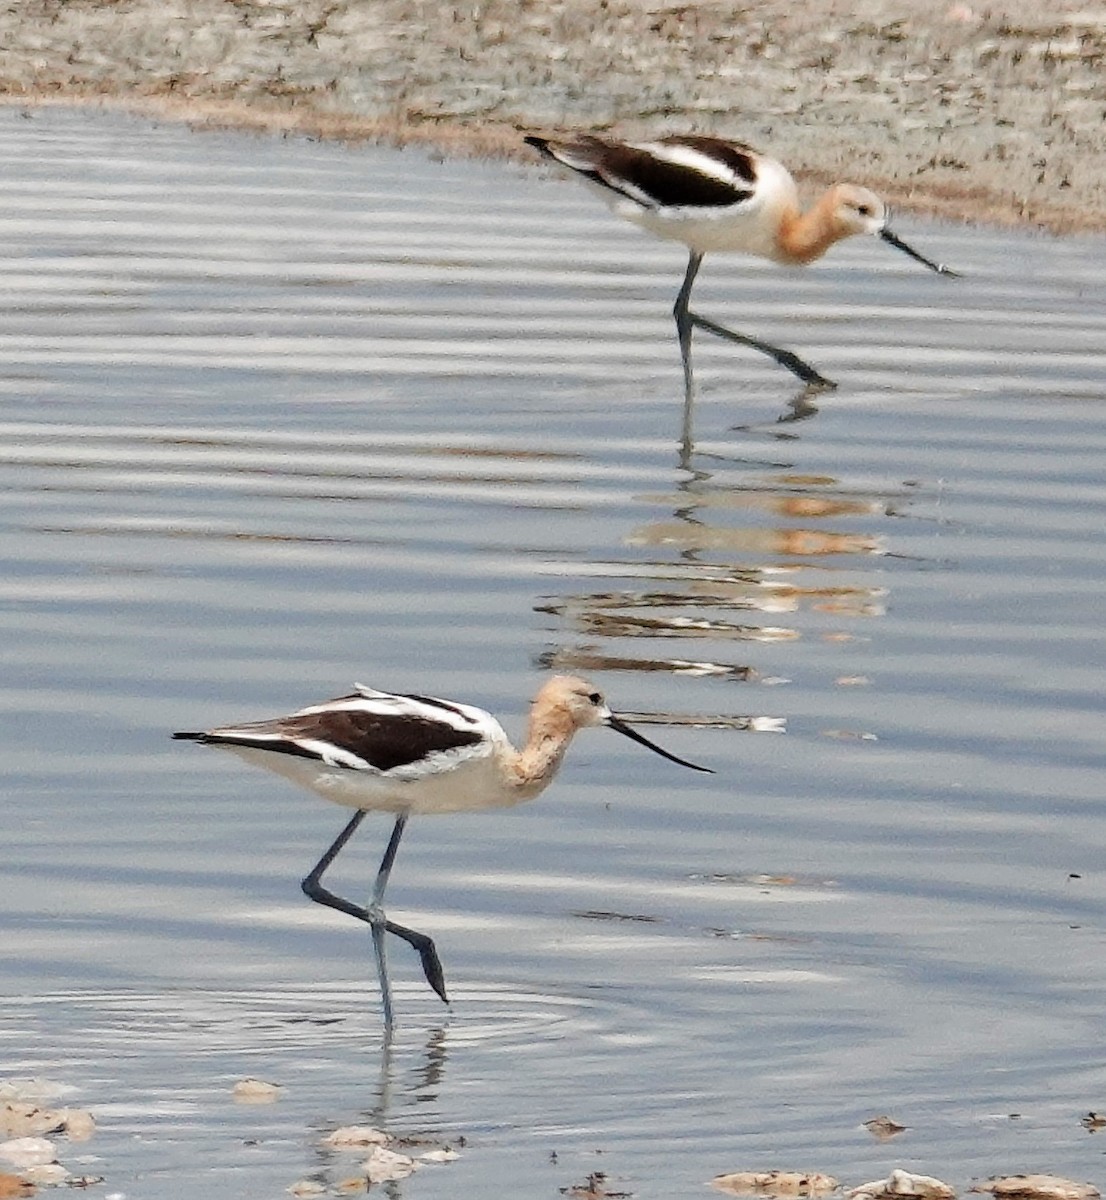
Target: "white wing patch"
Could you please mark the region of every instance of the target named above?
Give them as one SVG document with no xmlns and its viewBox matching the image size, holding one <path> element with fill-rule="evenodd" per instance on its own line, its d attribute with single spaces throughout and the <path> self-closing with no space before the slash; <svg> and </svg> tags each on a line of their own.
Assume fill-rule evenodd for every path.
<svg viewBox="0 0 1106 1200">
<path fill-rule="evenodd" d="M 708 154 L 688 146 L 651 142 L 653 143 L 627 143 L 649 154 L 654 158 L 716 180 L 724 184 L 745 190 L 749 190 L 751 186 L 748 180 L 741 178 L 729 167 Z"/>
<path fill-rule="evenodd" d="M 341 698 L 299 710 L 295 716 L 335 711 L 361 711 L 387 718 L 408 716 L 415 717 L 447 726 L 462 732 L 474 732 L 492 736 L 499 730 L 498 723 L 485 711 L 476 707 L 436 698 L 390 693 L 355 683 L 356 695 Z"/>
<path fill-rule="evenodd" d="M 547 151 L 554 159 L 570 169 L 587 173 L 595 171 L 597 167 L 597 161 L 599 156 L 594 148 L 582 145 L 578 146 L 555 144 L 548 144 Z"/>
<path fill-rule="evenodd" d="M 371 763 L 347 750 L 322 740 L 305 738 L 288 739 L 308 753 L 318 756 L 326 765 L 350 769 L 378 771 Z"/>
</svg>

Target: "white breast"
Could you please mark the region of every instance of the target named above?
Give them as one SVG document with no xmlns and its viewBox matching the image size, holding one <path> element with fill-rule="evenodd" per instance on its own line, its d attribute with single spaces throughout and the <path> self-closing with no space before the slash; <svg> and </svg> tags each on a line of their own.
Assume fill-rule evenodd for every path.
<svg viewBox="0 0 1106 1200">
<path fill-rule="evenodd" d="M 616 214 L 662 238 L 677 241 L 700 253 L 723 251 L 742 252 L 782 262 L 777 248 L 776 235 L 782 220 L 798 212 L 798 193 L 793 179 L 785 167 L 771 159 L 760 159 L 757 164 L 758 176 L 754 195 L 750 198 L 730 207 L 665 207 L 648 209 L 621 198 L 607 199 Z"/>
<path fill-rule="evenodd" d="M 230 745 L 222 747 L 252 765 L 264 768 L 323 798 L 344 807 L 393 813 L 445 813 L 509 807 L 531 798 L 531 793 L 506 786 L 496 747 L 483 742 L 479 747 L 468 747 L 439 756 L 443 761 L 428 763 L 421 772 L 415 765 L 382 775 L 376 772 L 329 766 L 317 760 L 254 748 Z"/>
</svg>

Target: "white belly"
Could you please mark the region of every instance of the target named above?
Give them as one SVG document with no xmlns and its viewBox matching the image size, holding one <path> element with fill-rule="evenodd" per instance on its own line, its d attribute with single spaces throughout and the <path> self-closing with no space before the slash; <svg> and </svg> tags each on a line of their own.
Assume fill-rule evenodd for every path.
<svg viewBox="0 0 1106 1200">
<path fill-rule="evenodd" d="M 617 209 L 619 215 L 659 237 L 679 242 L 698 253 L 723 251 L 744 253 L 775 260 L 778 256 L 775 235 L 779 222 L 774 214 L 761 211 L 720 209 L 716 213 L 706 209 L 687 210 L 671 209 L 645 210 L 627 203 Z"/>
<path fill-rule="evenodd" d="M 798 194 L 793 180 L 785 168 L 770 159 L 759 162 L 756 191 L 752 198 L 732 206 L 683 208 L 676 206 L 650 208 L 604 189 L 604 197 L 617 215 L 664 239 L 677 241 L 700 253 L 723 251 L 743 252 L 777 261 L 787 261 L 779 253 L 776 238 L 782 221 L 798 214 Z"/>
<path fill-rule="evenodd" d="M 497 758 L 491 754 L 469 757 L 450 770 L 404 779 L 385 777 L 372 772 L 329 766 L 316 760 L 250 747 L 220 746 L 249 763 L 279 775 L 329 801 L 349 808 L 395 813 L 406 812 L 411 814 L 448 813 L 510 807 L 533 797 L 538 792 L 507 786 Z"/>
</svg>

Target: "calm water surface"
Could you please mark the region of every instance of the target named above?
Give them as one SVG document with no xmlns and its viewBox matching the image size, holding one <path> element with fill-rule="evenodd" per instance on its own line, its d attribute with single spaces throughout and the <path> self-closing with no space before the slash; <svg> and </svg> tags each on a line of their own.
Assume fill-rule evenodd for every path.
<svg viewBox="0 0 1106 1200">
<path fill-rule="evenodd" d="M 732 346 L 701 341 L 692 452 L 681 455 L 682 385 L 669 312 L 683 254 L 620 225 L 580 189 L 515 166 L 436 162 L 422 154 L 190 132 L 91 114 L 0 111 L 0 514 L 6 836 L 0 843 L 2 1076 L 48 1076 L 98 1116 L 98 1134 L 61 1157 L 127 1197 L 272 1197 L 306 1176 L 332 1183 L 351 1171 L 317 1147 L 322 1132 L 358 1120 L 464 1147 L 460 1159 L 389 1186 L 392 1197 L 549 1196 L 601 1169 L 610 1188 L 643 1197 L 697 1197 L 717 1172 L 777 1167 L 829 1171 L 852 1186 L 902 1165 L 956 1184 L 999 1171 L 1049 1170 L 1106 1184 L 1105 1143 L 1078 1120 L 1106 1103 L 1106 760 L 1103 755 L 1102 596 L 1106 583 L 1106 245 L 899 221 L 903 236 L 967 276 L 939 279 L 874 242 L 852 242 L 803 274 L 715 256 L 696 292 L 703 312 L 796 349 L 842 384 L 807 410 L 780 369 Z M 353 680 L 479 702 L 519 734 L 528 700 L 548 668 L 585 671 L 668 748 L 717 770 L 698 777 L 599 730 L 582 735 L 555 787 L 533 806 L 413 822 L 390 887 L 391 914 L 437 937 L 455 1001 L 449 1013 L 426 988 L 403 945 L 391 955 L 401 1026 L 386 1057 L 366 933 L 301 898 L 297 884 L 346 816 L 223 754 L 169 742 L 168 730 L 279 713 L 345 691 Z M 339 891 L 364 896 L 387 828 L 370 820 L 335 869 Z M 229 1087 L 248 1073 L 286 1085 L 275 1106 L 234 1106 Z M 879 1144 L 860 1123 L 886 1111 L 910 1130 Z"/>
</svg>

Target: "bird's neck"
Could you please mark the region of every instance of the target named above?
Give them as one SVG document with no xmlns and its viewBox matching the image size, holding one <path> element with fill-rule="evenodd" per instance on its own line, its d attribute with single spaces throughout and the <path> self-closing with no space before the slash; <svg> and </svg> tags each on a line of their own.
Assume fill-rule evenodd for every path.
<svg viewBox="0 0 1106 1200">
<path fill-rule="evenodd" d="M 549 728 L 536 728 L 532 726 L 525 746 L 517 752 L 509 768 L 513 784 L 525 794 L 532 796 L 543 790 L 552 780 L 560 765 L 571 738 L 571 733 L 567 734 L 562 730 Z"/>
<path fill-rule="evenodd" d="M 835 218 L 836 198 L 832 190 L 823 194 L 807 212 L 802 213 L 796 207 L 784 214 L 780 223 L 777 239 L 780 261 L 803 266 L 821 257 L 836 242 L 848 236 L 850 231 L 842 228 Z"/>
</svg>

